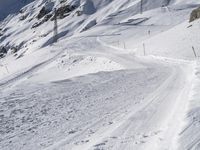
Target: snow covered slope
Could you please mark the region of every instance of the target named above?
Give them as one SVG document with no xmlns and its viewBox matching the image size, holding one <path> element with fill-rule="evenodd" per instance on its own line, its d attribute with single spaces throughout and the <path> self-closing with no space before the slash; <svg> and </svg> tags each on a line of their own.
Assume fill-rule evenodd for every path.
<svg viewBox="0 0 200 150">
<path fill-rule="evenodd" d="M 189 16 L 193 9 L 199 7 L 200 2 L 196 0 L 143 0 L 141 9 L 141 0 L 135 0 L 25 0 L 21 1 L 11 0 L 6 1 L 0 0 L 0 58 L 0 104 L 0 150 L 12 149 L 21 150 L 95 150 L 99 149 L 106 150 L 177 150 L 200 149 L 200 135 L 196 133 L 200 130 L 199 117 L 199 75 L 200 69 L 199 65 L 200 47 L 200 20 L 189 23 Z M 58 42 L 54 43 L 54 9 L 57 8 L 58 34 Z"/>
</svg>

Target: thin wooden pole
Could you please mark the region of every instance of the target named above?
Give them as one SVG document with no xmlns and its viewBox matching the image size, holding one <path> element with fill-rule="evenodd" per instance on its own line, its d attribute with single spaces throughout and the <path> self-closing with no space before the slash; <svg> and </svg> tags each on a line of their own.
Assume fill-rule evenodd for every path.
<svg viewBox="0 0 200 150">
<path fill-rule="evenodd" d="M 126 45 L 124 41 L 123 43 L 124 47 L 124 49 L 126 49 Z"/>
<path fill-rule="evenodd" d="M 143 43 L 143 47 L 144 57 L 146 55 L 145 44 L 146 43 Z"/>
<path fill-rule="evenodd" d="M 197 58 L 197 55 L 194 47 L 192 45 L 192 48 L 195 58 Z"/>
</svg>

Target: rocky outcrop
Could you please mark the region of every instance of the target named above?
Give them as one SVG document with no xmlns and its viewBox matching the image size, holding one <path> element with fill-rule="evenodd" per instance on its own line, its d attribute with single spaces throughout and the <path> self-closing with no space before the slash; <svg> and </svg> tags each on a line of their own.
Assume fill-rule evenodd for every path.
<svg viewBox="0 0 200 150">
<path fill-rule="evenodd" d="M 3 46 L 1 47 L 0 48 L 0 58 L 3 58 L 7 53 L 7 48 Z"/>
<path fill-rule="evenodd" d="M 72 5 L 65 5 L 60 7 L 56 10 L 56 14 L 58 18 L 62 19 L 67 16 L 68 16 L 70 12 L 76 9 L 76 6 L 72 6 L 74 5 L 70 6 Z"/>
<path fill-rule="evenodd" d="M 37 16 L 37 19 L 41 19 L 42 18 L 51 12 L 54 6 L 54 3 L 52 2 L 47 2 L 43 8 L 42 6 L 42 8 Z"/>
<path fill-rule="evenodd" d="M 22 42 L 20 44 L 16 45 L 8 45 L 10 44 L 0 46 L 0 58 L 2 58 L 6 56 L 8 54 L 15 54 L 19 51 L 20 51 L 22 47 L 26 47 L 23 45 L 26 43 Z"/>
<path fill-rule="evenodd" d="M 3 36 L 3 29 L 0 28 L 0 37 Z"/>
<path fill-rule="evenodd" d="M 37 16 L 37 19 L 41 19 L 42 18 L 47 14 L 50 13 L 44 8 L 46 7 L 42 7 L 42 8 Z"/>
<path fill-rule="evenodd" d="M 45 22 L 46 22 L 51 19 L 52 22 L 55 18 L 55 12 L 54 12 L 53 11 L 52 8 L 53 10 L 53 5 L 51 6 L 47 5 L 42 8 L 37 16 L 38 22 L 34 23 L 32 26 L 32 28 L 35 28 L 41 25 Z M 69 15 L 69 13 L 77 8 L 76 6 L 72 5 L 64 5 L 62 6 L 57 9 L 56 10 L 56 15 L 58 19 L 62 19 Z M 54 13 L 54 14 L 53 16 L 53 12 Z"/>
<path fill-rule="evenodd" d="M 48 21 L 53 15 L 50 13 L 46 15 L 45 15 L 41 21 L 40 19 L 40 21 L 33 24 L 32 27 L 33 28 L 35 28 L 43 24 L 43 23 Z"/>
<path fill-rule="evenodd" d="M 191 22 L 200 18 L 200 7 L 192 11 L 192 13 L 191 13 L 189 22 Z"/>
</svg>

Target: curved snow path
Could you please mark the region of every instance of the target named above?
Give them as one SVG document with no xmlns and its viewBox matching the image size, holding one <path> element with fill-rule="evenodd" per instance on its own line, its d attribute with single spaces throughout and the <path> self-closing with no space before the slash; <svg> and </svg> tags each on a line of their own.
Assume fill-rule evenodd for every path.
<svg viewBox="0 0 200 150">
<path fill-rule="evenodd" d="M 173 150 L 178 149 L 179 145 L 179 134 L 183 127 L 183 120 L 185 115 L 191 92 L 194 69 L 194 65 L 192 62 L 181 60 L 162 58 L 164 57 L 154 57 L 154 59 L 148 59 L 144 62 L 134 57 L 130 62 L 130 56 L 125 54 L 117 55 L 116 50 L 112 55 L 109 50 L 106 56 L 117 61 L 126 66 L 136 63 L 144 65 L 148 68 L 153 66 L 161 69 L 163 66 L 171 68 L 170 74 L 166 80 L 153 92 L 145 98 L 144 103 L 137 108 L 137 112 L 135 109 L 131 111 L 123 118 L 119 119 L 117 123 L 102 131 L 101 130 L 97 133 L 87 138 L 87 142 L 85 144 L 75 145 L 69 145 L 61 144 L 56 145 L 54 148 L 58 146 L 60 150 L 63 146 L 68 149 L 74 150 L 101 149 L 111 149 L 122 150 L 120 149 L 129 150 L 135 149 L 140 150 L 147 150 L 151 149 L 158 150 L 168 149 Z M 118 53 L 121 53 L 121 49 L 116 48 L 108 45 L 97 39 L 97 42 L 100 42 L 101 45 L 105 46 L 109 49 L 120 50 Z"/>
<path fill-rule="evenodd" d="M 108 131 L 124 119 L 133 109 L 136 111 L 146 103 L 147 103 L 144 99 L 148 94 L 153 92 L 168 76 L 171 69 L 166 67 L 162 68 L 151 68 L 146 69 L 146 68 L 135 70 L 124 70 L 118 71 L 97 73 L 48 84 L 28 85 L 22 83 L 18 86 L 11 89 L 3 93 L 0 99 L 0 116 L 2 121 L 0 123 L 0 131 L 1 135 L 0 140 L 1 150 L 10 149 L 14 146 L 16 150 L 19 149 L 43 149 L 47 147 L 49 149 L 70 149 L 70 147 L 75 148 L 74 146 L 83 145 L 88 142 L 90 136 L 97 135 L 102 132 L 104 133 Z M 94 144 L 91 139 L 89 142 Z"/>
<path fill-rule="evenodd" d="M 75 52 L 87 55 L 94 55 L 106 57 L 126 67 L 128 69 L 110 72 L 101 72 L 47 84 L 31 85 L 27 85 L 23 83 L 5 92 L 0 99 L 0 115 L 2 122 L 0 122 L 0 130 L 1 136 L 0 140 L 1 150 L 10 149 L 14 146 L 16 149 L 25 150 L 29 149 L 62 150 L 94 150 L 98 149 L 113 150 L 149 150 L 178 149 L 178 136 L 181 131 L 182 125 L 182 121 L 189 98 L 193 71 L 193 64 L 187 61 L 155 57 L 139 57 L 125 53 L 119 52 L 98 42 L 95 38 L 88 39 L 78 42 L 77 48 Z M 90 50 L 84 51 L 88 44 L 91 46 Z M 96 48 L 94 52 L 92 45 Z"/>
<path fill-rule="evenodd" d="M 155 91 L 145 99 L 150 102 L 138 111 L 133 114 L 126 120 L 115 129 L 111 133 L 109 136 L 104 137 L 103 141 L 97 143 L 96 145 L 104 149 L 116 149 L 120 150 L 122 149 L 127 150 L 131 149 L 144 150 L 152 149 L 156 150 L 171 149 L 178 149 L 178 143 L 173 143 L 177 141 L 176 137 L 178 136 L 181 127 L 180 125 L 182 117 L 181 114 L 184 113 L 186 106 L 188 103 L 188 97 L 191 86 L 190 83 L 192 82 L 187 82 L 187 77 L 182 69 L 178 67 L 174 67 L 172 72 L 168 79 Z M 99 143 L 106 143 L 102 147 Z M 113 139 L 110 137 L 115 137 Z"/>
<path fill-rule="evenodd" d="M 155 57 L 145 58 L 141 58 L 122 53 L 121 49 L 115 48 L 103 43 L 98 38 L 96 43 L 93 41 L 96 45 L 100 44 L 102 46 L 99 51 L 88 51 L 83 53 L 93 55 L 104 56 L 121 64 L 131 69 L 135 65 L 142 66 L 148 68 L 158 68 L 164 71 L 168 68 L 169 74 L 164 82 L 157 84 L 161 84 L 157 89 L 145 96 L 143 103 L 136 108 L 134 107 L 129 107 L 128 113 L 124 116 L 120 118 L 120 116 L 111 119 L 111 123 L 109 127 L 95 127 L 103 122 L 101 120 L 96 123 L 85 130 L 78 135 L 71 139 L 64 139 L 47 149 L 63 149 L 76 150 L 83 149 L 81 150 L 96 149 L 115 149 L 119 150 L 124 149 L 130 149 L 145 150 L 152 149 L 156 150 L 171 149 L 178 149 L 178 135 L 181 130 L 184 116 L 186 113 L 186 109 L 189 102 L 189 97 L 191 89 L 194 69 L 192 63 L 188 61 Z M 87 131 L 93 128 L 98 128 L 97 132 L 87 136 Z M 84 141 L 74 145 L 75 141 Z M 162 74 L 158 74 L 158 76 L 162 76 Z"/>
</svg>

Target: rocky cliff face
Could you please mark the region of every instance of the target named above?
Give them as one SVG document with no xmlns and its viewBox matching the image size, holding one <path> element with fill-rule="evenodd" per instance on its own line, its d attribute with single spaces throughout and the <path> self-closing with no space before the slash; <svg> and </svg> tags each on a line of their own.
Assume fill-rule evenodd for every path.
<svg viewBox="0 0 200 150">
<path fill-rule="evenodd" d="M 190 16 L 190 22 L 194 21 L 195 20 L 200 18 L 200 7 L 192 11 L 191 15 Z"/>
</svg>

